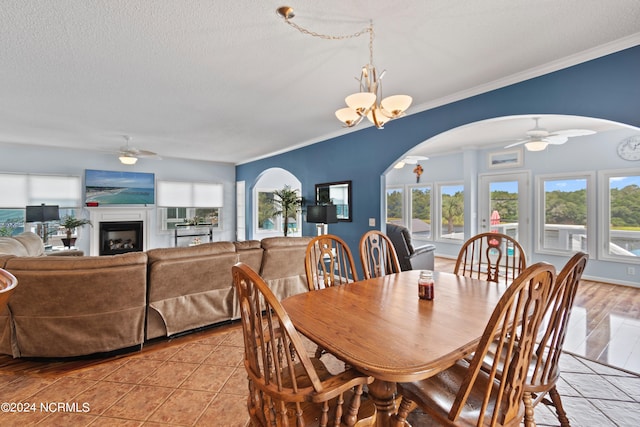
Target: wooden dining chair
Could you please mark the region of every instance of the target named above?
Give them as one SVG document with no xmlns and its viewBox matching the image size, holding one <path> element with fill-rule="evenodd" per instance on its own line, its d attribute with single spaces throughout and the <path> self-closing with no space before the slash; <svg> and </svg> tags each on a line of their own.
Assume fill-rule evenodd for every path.
<svg viewBox="0 0 640 427">
<path fill-rule="evenodd" d="M 389 238 L 383 233 L 377 230 L 370 230 L 361 237 L 359 245 L 360 258 L 363 271 L 364 279 L 368 279 L 382 276 L 392 273 L 398 273 L 401 271 L 399 261 L 393 244 Z"/>
<path fill-rule="evenodd" d="M 348 246 L 342 239 L 334 235 L 327 234 L 315 237 L 309 242 L 306 250 L 305 259 L 305 269 L 309 290 L 316 290 L 331 286 L 345 284 L 358 280 L 357 272 L 352 254 Z"/>
<path fill-rule="evenodd" d="M 539 263 L 526 268 L 506 290 L 493 311 L 471 360 L 461 359 L 453 366 L 429 378 L 415 382 L 398 384 L 398 391 L 403 397 L 395 420 L 398 425 L 403 425 L 410 410 L 417 405 L 441 424 L 452 426 L 518 426 L 524 418 L 525 401 L 531 398 L 524 389 L 527 373 L 535 345 L 536 336 L 544 315 L 549 293 L 554 281 L 555 269 L 551 264 Z M 497 354 L 490 366 L 486 366 L 485 357 L 496 339 L 499 345 L 495 347 Z"/>
<path fill-rule="evenodd" d="M 526 255 L 521 245 L 513 238 L 505 234 L 494 232 L 487 232 L 476 235 L 465 242 L 459 252 L 454 270 L 454 274 L 495 282 L 511 283 L 526 267 Z"/>
<path fill-rule="evenodd" d="M 550 294 L 545 319 L 548 319 L 544 332 L 533 355 L 525 387 L 525 391 L 532 393 L 532 400 L 526 402 L 525 423 L 534 423 L 533 414 L 535 405 L 542 401 L 555 407 L 556 413 L 562 427 L 569 427 L 570 423 L 564 410 L 561 399 L 556 387 L 560 374 L 559 363 L 571 313 L 579 283 L 588 260 L 588 254 L 578 251 L 567 263 L 560 272 Z M 551 401 L 544 399 L 547 392 Z"/>
<path fill-rule="evenodd" d="M 4 269 L 0 269 L 0 314 L 6 306 L 11 295 L 15 290 L 18 284 L 16 277 Z"/>
<path fill-rule="evenodd" d="M 332 376 L 321 361 L 308 355 L 301 338 L 284 309 L 262 278 L 246 264 L 238 263 L 232 269 L 233 278 L 239 301 L 245 351 L 244 363 L 248 378 L 248 410 L 252 424 L 256 426 L 319 426 L 336 425 L 359 426 L 370 425 L 375 421 L 376 409 L 372 401 L 362 399 L 363 386 L 372 382 L 373 378 L 350 369 Z"/>
</svg>

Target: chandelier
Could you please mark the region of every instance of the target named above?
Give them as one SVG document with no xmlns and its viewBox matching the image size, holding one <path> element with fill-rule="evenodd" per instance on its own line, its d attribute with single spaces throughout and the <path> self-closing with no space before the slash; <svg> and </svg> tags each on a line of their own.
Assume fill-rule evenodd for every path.
<svg viewBox="0 0 640 427">
<path fill-rule="evenodd" d="M 340 40 L 358 37 L 364 34 L 369 33 L 369 63 L 362 67 L 359 79 L 359 91 L 350 95 L 345 98 L 346 107 L 340 109 L 335 112 L 336 117 L 347 127 L 353 127 L 359 124 L 365 117 L 379 129 L 382 129 L 385 123 L 402 116 L 412 103 L 412 97 L 405 95 L 394 95 L 383 98 L 381 81 L 386 71 L 385 69 L 379 75 L 373 63 L 373 42 L 374 36 L 373 23 L 364 29 L 354 34 L 342 36 L 334 36 L 319 34 L 308 30 L 292 22 L 291 19 L 295 16 L 291 7 L 284 6 L 277 9 L 277 13 L 283 18 L 285 22 L 302 33 L 321 38 L 333 40 Z"/>
</svg>

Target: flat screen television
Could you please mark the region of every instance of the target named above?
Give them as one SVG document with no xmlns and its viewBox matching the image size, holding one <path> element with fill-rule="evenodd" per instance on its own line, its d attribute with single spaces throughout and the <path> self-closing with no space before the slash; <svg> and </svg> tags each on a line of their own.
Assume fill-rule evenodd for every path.
<svg viewBox="0 0 640 427">
<path fill-rule="evenodd" d="M 142 205 L 155 204 L 155 177 L 153 173 L 108 171 L 87 169 L 85 172 L 85 203 L 96 203 L 99 205 L 127 205 L 131 204 Z"/>
</svg>

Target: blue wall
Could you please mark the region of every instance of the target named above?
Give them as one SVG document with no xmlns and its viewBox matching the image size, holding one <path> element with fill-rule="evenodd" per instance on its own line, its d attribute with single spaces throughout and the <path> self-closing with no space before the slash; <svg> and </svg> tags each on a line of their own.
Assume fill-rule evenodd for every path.
<svg viewBox="0 0 640 427">
<path fill-rule="evenodd" d="M 309 200 L 314 200 L 314 187 L 316 183 L 347 180 L 353 180 L 353 222 L 329 225 L 330 233 L 339 235 L 353 248 L 357 247 L 360 236 L 371 228 L 368 224 L 368 218 L 381 218 L 381 177 L 389 166 L 411 148 L 436 135 L 459 126 L 490 118 L 522 114 L 561 114 L 587 116 L 605 119 L 640 127 L 640 45 L 631 48 L 552 73 L 436 108 L 411 115 L 387 124 L 383 131 L 372 127 L 268 158 L 237 166 L 235 179 L 246 182 L 247 230 L 251 239 L 251 190 L 256 179 L 261 172 L 271 167 L 281 167 L 293 173 L 302 183 L 302 196 Z M 316 227 L 306 223 L 302 234 L 313 235 Z"/>
</svg>

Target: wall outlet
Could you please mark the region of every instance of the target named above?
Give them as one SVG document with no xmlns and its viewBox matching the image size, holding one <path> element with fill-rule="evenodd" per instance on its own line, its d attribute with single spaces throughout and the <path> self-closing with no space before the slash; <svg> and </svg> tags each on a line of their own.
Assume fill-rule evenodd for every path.
<svg viewBox="0 0 640 427">
<path fill-rule="evenodd" d="M 369 218 L 369 226 L 374 227 L 376 223 L 375 218 Z"/>
<path fill-rule="evenodd" d="M 636 274 L 635 267 L 627 267 L 627 274 L 630 275 L 634 275 Z"/>
</svg>

